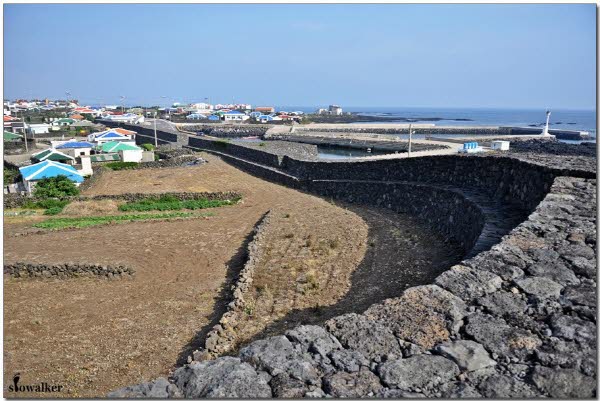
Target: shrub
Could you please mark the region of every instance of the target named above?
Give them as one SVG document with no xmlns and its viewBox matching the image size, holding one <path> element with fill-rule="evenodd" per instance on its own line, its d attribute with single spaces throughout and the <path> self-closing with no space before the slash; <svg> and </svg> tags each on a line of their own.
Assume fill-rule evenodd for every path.
<svg viewBox="0 0 600 401">
<path fill-rule="evenodd" d="M 154 151 L 155 148 L 154 145 L 150 144 L 151 143 L 146 143 L 141 145 L 142 148 L 147 151 Z"/>
<path fill-rule="evenodd" d="M 4 167 L 4 172 L 3 177 L 4 181 L 4 185 L 6 185 L 14 183 L 20 175 L 19 170 L 15 169 L 11 169 Z"/>
<path fill-rule="evenodd" d="M 64 207 L 52 207 L 45 210 L 44 215 L 56 215 L 62 212 L 63 208 Z"/>
<path fill-rule="evenodd" d="M 61 198 L 69 196 L 75 196 L 79 194 L 79 190 L 75 184 L 65 176 L 60 175 L 56 177 L 46 178 L 39 181 L 36 185 L 34 191 L 34 195 L 39 198 Z"/>
<path fill-rule="evenodd" d="M 115 171 L 120 170 L 134 169 L 138 167 L 138 163 L 134 162 L 124 162 L 121 161 L 117 162 L 111 162 L 104 164 L 104 166 L 110 169 Z"/>
<path fill-rule="evenodd" d="M 60 213 L 69 202 L 68 200 L 63 200 L 48 198 L 49 199 L 33 200 L 29 200 L 24 203 L 22 207 L 26 209 L 46 209 L 44 213 L 46 215 L 55 215 Z"/>
</svg>

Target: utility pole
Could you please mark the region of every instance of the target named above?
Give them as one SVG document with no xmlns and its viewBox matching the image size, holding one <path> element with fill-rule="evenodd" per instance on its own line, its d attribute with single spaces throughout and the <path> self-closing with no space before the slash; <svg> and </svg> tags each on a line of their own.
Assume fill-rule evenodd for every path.
<svg viewBox="0 0 600 401">
<path fill-rule="evenodd" d="M 408 156 L 410 159 L 411 155 L 412 137 L 412 124 L 409 124 L 409 131 L 408 148 Z"/>
<path fill-rule="evenodd" d="M 23 134 L 25 143 L 26 153 L 28 153 L 28 147 L 27 136 L 27 132 L 25 124 L 24 115 L 24 111 L 22 111 L 22 116 L 23 130 Z"/>
<path fill-rule="evenodd" d="M 156 120 L 157 114 L 155 110 L 154 115 L 154 144 L 156 149 L 158 145 L 157 138 L 157 133 Z"/>
</svg>

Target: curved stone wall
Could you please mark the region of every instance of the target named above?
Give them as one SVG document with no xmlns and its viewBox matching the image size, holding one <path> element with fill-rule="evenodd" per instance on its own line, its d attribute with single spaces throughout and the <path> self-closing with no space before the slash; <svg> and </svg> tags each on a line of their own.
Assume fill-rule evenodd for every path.
<svg viewBox="0 0 600 401">
<path fill-rule="evenodd" d="M 454 241 L 465 253 L 473 247 L 479 236 L 485 223 L 484 213 L 476 203 L 466 198 L 463 194 L 456 190 L 412 183 L 353 182 L 323 181 L 313 181 L 308 183 L 308 190 L 324 197 L 338 199 L 351 203 L 367 204 L 386 208 L 401 213 L 405 213 L 416 216 L 434 228 L 448 239 Z"/>
<path fill-rule="evenodd" d="M 595 180 L 560 176 L 529 218 L 490 250 L 454 267 L 437 278 L 434 284 L 410 288 L 401 296 L 373 306 L 361 314 L 346 314 L 329 320 L 324 326 L 299 326 L 283 335 L 257 341 L 242 349 L 237 357 L 221 357 L 211 361 L 193 362 L 175 371 L 169 380 L 164 378 L 118 390 L 108 395 L 112 397 L 282 397 L 450 397 L 530 398 L 535 397 L 590 398 L 596 395 L 596 339 Z"/>
<path fill-rule="evenodd" d="M 433 284 L 408 289 L 399 297 L 374 305 L 363 313 L 337 316 L 322 326 L 299 326 L 281 335 L 254 342 L 243 348 L 236 357 L 222 357 L 208 361 L 194 361 L 176 370 L 168 380 L 164 378 L 114 391 L 110 397 L 262 397 L 450 397 L 529 398 L 535 397 L 588 398 L 596 396 L 596 179 L 592 172 L 542 166 L 507 157 L 472 157 L 448 156 L 352 163 L 311 163 L 285 158 L 277 169 L 231 153 L 225 159 L 264 178 L 282 181 L 287 177 L 303 189 L 351 201 L 371 202 L 403 212 L 417 213 L 468 249 L 478 241 L 490 222 L 484 206 L 469 196 L 471 190 L 530 215 L 524 222 L 495 240 L 496 244 L 439 275 Z"/>
</svg>

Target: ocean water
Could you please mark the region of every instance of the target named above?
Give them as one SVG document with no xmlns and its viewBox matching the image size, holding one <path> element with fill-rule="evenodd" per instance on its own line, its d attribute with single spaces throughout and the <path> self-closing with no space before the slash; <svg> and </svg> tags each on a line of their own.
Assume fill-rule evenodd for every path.
<svg viewBox="0 0 600 401">
<path fill-rule="evenodd" d="M 362 115 L 388 117 L 392 121 L 396 118 L 409 118 L 413 119 L 432 118 L 442 118 L 438 121 L 419 121 L 423 123 L 430 123 L 439 126 L 520 126 L 525 127 L 533 125 L 543 125 L 545 121 L 545 109 L 502 109 L 480 108 L 427 108 L 405 107 L 342 107 L 345 112 L 354 112 Z M 595 136 L 596 130 L 596 110 L 558 110 L 551 110 L 550 129 L 582 130 L 588 131 Z M 280 106 L 277 110 L 313 112 L 320 107 L 308 107 Z M 457 122 L 456 119 L 463 119 Z"/>
</svg>

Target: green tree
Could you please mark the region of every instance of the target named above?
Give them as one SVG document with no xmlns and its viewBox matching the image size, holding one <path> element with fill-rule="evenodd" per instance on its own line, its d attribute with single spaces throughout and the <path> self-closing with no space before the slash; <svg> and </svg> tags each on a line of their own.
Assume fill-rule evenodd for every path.
<svg viewBox="0 0 600 401">
<path fill-rule="evenodd" d="M 142 148 L 147 151 L 153 151 L 155 149 L 154 145 L 153 145 L 149 143 L 145 143 L 141 145 Z"/>
<path fill-rule="evenodd" d="M 75 184 L 65 176 L 61 175 L 56 177 L 46 178 L 39 181 L 36 185 L 34 191 L 34 196 L 41 198 L 60 198 L 68 196 L 75 196 L 79 194 L 79 190 Z"/>
</svg>

